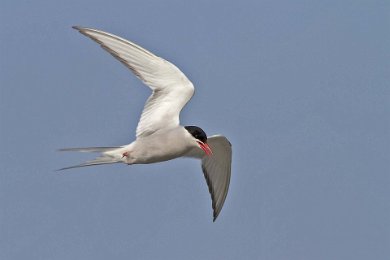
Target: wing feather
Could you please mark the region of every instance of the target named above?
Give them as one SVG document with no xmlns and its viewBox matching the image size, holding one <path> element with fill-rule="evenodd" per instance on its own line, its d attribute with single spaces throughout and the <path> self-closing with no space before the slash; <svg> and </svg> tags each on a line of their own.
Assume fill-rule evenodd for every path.
<svg viewBox="0 0 390 260">
<path fill-rule="evenodd" d="M 102 31 L 94 29 L 75 26 L 73 28 L 98 43 L 104 49 L 117 59 L 128 68 L 144 83 L 152 89 L 152 94 L 148 99 L 146 103 L 136 130 L 136 134 L 137 138 L 149 135 L 160 129 L 167 128 L 172 128 L 179 125 L 179 116 L 182 109 L 194 94 L 194 89 L 193 85 L 183 73 L 173 64 L 157 56 L 145 49 L 129 41 L 115 35 Z"/>
<path fill-rule="evenodd" d="M 223 207 L 228 191 L 230 182 L 231 172 L 232 150 L 231 145 L 227 138 L 223 136 L 217 135 L 215 136 L 209 137 L 207 142 L 211 148 L 213 152 L 213 156 L 203 156 L 202 161 L 202 169 L 211 195 L 213 212 L 213 221 L 215 221 Z"/>
</svg>

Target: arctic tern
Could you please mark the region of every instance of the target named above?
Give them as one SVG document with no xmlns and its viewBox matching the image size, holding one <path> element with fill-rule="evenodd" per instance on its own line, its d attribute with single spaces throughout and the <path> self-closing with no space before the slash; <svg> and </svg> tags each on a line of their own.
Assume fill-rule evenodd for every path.
<svg viewBox="0 0 390 260">
<path fill-rule="evenodd" d="M 134 43 L 109 33 L 94 29 L 75 26 L 73 28 L 96 42 L 133 72 L 142 82 L 151 88 L 152 92 L 145 105 L 136 130 L 136 139 L 131 144 L 115 147 L 101 147 L 67 148 L 59 151 L 95 152 L 101 154 L 97 158 L 78 165 L 62 168 L 62 170 L 80 167 L 114 163 L 137 164 L 146 164 L 160 162 L 182 157 L 189 157 L 201 159 L 202 169 L 211 195 L 213 212 L 213 222 L 217 218 L 224 204 L 228 191 L 231 173 L 232 150 L 231 145 L 227 138 L 221 135 L 208 136 L 201 128 L 196 126 L 180 126 L 179 121 L 179 113 L 194 94 L 194 87 L 190 80 L 173 64 L 155 55 Z"/>
</svg>

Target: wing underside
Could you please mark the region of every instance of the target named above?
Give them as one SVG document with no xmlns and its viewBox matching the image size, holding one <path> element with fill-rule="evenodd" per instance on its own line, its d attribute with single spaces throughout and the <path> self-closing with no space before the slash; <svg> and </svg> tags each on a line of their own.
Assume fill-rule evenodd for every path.
<svg viewBox="0 0 390 260">
<path fill-rule="evenodd" d="M 215 221 L 223 207 L 228 191 L 230 182 L 231 170 L 232 151 L 230 143 L 225 136 L 218 136 L 209 137 L 207 142 L 211 148 L 213 152 L 213 156 L 204 156 L 202 159 L 202 169 L 208 186 L 212 201 L 213 215 L 213 221 Z"/>
<path fill-rule="evenodd" d="M 74 29 L 98 43 L 103 48 L 127 67 L 144 83 L 152 89 L 152 94 L 147 101 L 138 124 L 136 134 L 137 138 L 149 135 L 160 129 L 167 128 L 172 128 L 179 125 L 179 116 L 180 112 L 185 105 L 191 98 L 194 92 L 194 88 L 192 83 L 188 79 L 175 65 L 157 56 L 145 49 L 129 41 L 115 35 L 102 31 L 94 29 L 75 26 Z"/>
</svg>

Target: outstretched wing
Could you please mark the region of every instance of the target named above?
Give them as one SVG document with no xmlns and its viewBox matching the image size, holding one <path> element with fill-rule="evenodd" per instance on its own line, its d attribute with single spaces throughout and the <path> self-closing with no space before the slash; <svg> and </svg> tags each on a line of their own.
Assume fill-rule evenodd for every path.
<svg viewBox="0 0 390 260">
<path fill-rule="evenodd" d="M 228 191 L 230 180 L 231 172 L 232 150 L 231 145 L 227 138 L 223 136 L 218 135 L 208 138 L 207 143 L 211 147 L 213 154 L 210 156 L 203 156 L 202 161 L 202 169 L 211 195 L 213 212 L 213 221 L 215 221 L 219 214 L 222 208 L 226 198 Z"/>
<path fill-rule="evenodd" d="M 148 99 L 146 103 L 136 130 L 136 134 L 137 138 L 149 135 L 160 129 L 167 128 L 172 128 L 179 125 L 179 115 L 181 110 L 193 95 L 194 89 L 193 85 L 183 73 L 173 64 L 155 55 L 141 47 L 129 41 L 109 33 L 94 29 L 75 26 L 73 28 L 101 45 L 101 47 L 107 51 L 132 71 L 138 78 L 152 89 L 152 94 Z"/>
</svg>

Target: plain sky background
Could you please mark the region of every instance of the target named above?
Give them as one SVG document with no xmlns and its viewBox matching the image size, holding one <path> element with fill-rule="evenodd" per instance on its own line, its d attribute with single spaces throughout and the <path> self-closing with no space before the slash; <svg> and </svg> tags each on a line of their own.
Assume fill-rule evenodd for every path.
<svg viewBox="0 0 390 260">
<path fill-rule="evenodd" d="M 0 5 L 0 88 L 0 166 L 0 259 L 304 259 L 390 259 L 390 123 L 389 119 L 390 97 L 390 1 L 159 1 L 26 1 L 2 0 Z M 181 114 L 182 125 L 200 125 L 209 135 L 220 133 L 229 137 L 234 149 L 231 184 L 228 196 L 219 218 L 213 223 L 210 197 L 198 160 L 182 159 L 152 165 L 114 165 L 84 168 L 61 172 L 54 170 L 94 157 L 90 155 L 56 152 L 58 148 L 80 146 L 107 146 L 127 144 L 133 140 L 136 126 L 149 90 L 121 64 L 90 40 L 72 29 L 73 24 L 105 30 L 133 41 L 177 65 L 196 86 L 196 94 Z"/>
</svg>

